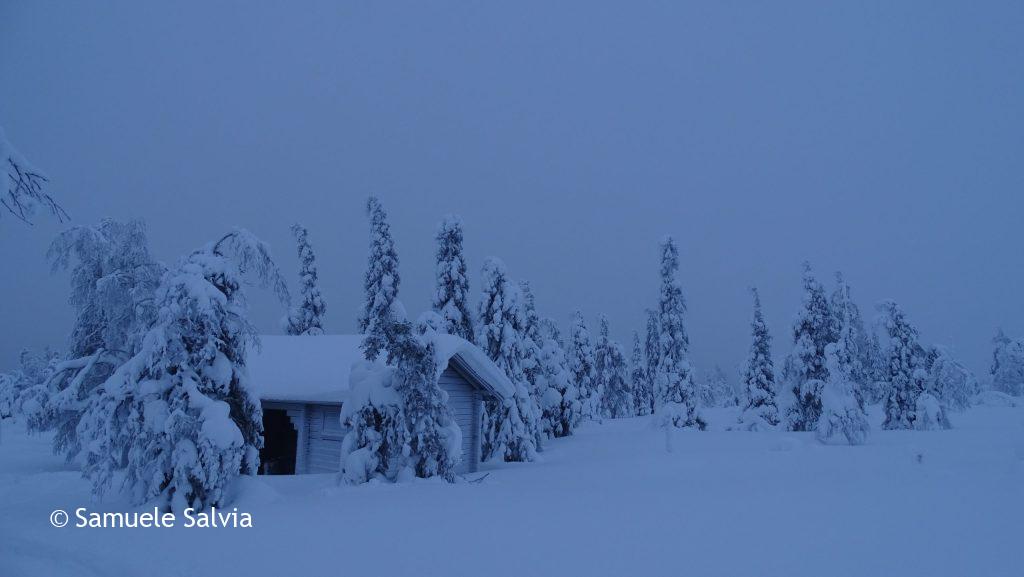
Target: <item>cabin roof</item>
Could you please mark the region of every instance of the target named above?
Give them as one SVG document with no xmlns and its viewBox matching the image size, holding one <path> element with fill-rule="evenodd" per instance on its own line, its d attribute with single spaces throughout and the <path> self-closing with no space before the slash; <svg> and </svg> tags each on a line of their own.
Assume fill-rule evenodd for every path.
<svg viewBox="0 0 1024 577">
<path fill-rule="evenodd" d="M 353 364 L 363 361 L 361 346 L 363 335 L 328 335 L 306 336 L 271 335 L 261 337 L 261 345 L 249 352 L 247 360 L 250 387 L 261 400 L 318 403 L 341 403 L 348 397 Z M 501 370 L 476 346 L 458 337 L 450 335 L 439 335 L 434 338 L 439 371 L 452 364 L 472 385 L 502 399 L 512 398 L 513 386 Z"/>
</svg>

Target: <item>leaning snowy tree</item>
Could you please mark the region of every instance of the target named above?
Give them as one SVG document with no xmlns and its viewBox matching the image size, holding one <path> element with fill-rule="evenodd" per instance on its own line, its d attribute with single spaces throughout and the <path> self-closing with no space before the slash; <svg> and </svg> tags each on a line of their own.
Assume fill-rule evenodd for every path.
<svg viewBox="0 0 1024 577">
<path fill-rule="evenodd" d="M 980 392 L 979 384 L 973 373 L 955 358 L 949 350 L 944 347 L 935 347 L 936 357 L 930 368 L 927 390 L 931 391 L 945 406 L 958 411 L 962 411 L 970 407 L 972 397 Z"/>
<path fill-rule="evenodd" d="M 29 401 L 22 403 L 30 431 L 54 431 L 53 448 L 55 454 L 63 454 L 70 463 L 82 450 L 78 435 L 79 420 L 94 400 L 94 390 L 137 350 L 142 333 L 156 317 L 153 295 L 165 268 L 150 257 L 144 224 L 140 221 L 120 222 L 105 218 L 98 226 L 77 226 L 60 233 L 51 244 L 47 255 L 55 271 L 71 269 L 71 304 L 75 311 L 75 321 L 69 338 L 66 358 L 55 366 L 49 379 L 36 385 L 24 393 Z"/>
<path fill-rule="evenodd" d="M 837 342 L 826 345 L 826 365 L 827 375 L 821 391 L 821 413 L 815 428 L 817 439 L 823 443 L 860 445 L 865 442 L 870 429 L 861 399 L 856 394 L 854 376 L 859 366 L 857 335 L 841 296 L 838 305 L 839 312 L 837 316 L 838 337 Z"/>
<path fill-rule="evenodd" d="M 0 162 L 6 177 L 0 185 L 0 202 L 6 210 L 25 223 L 31 224 L 31 219 L 38 207 L 47 210 L 61 222 L 69 219 L 68 214 L 45 189 L 48 180 L 46 176 L 33 167 L 11 144 L 7 139 L 2 126 L 0 126 Z"/>
<path fill-rule="evenodd" d="M 640 338 L 637 332 L 633 330 L 633 342 L 630 377 L 634 394 L 634 407 L 636 416 L 650 415 L 653 402 L 653 394 L 647 374 L 646 365 Z"/>
<path fill-rule="evenodd" d="M 787 414 L 787 428 L 792 431 L 815 431 L 821 408 L 821 390 L 827 377 L 827 369 L 825 359 L 825 347 L 834 340 L 834 321 L 823 287 L 814 277 L 809 263 L 805 262 L 803 266 L 803 305 L 792 329 L 794 348 L 787 359 L 784 372 L 785 382 L 790 388 L 794 397 Z"/>
<path fill-rule="evenodd" d="M 577 391 L 581 408 L 580 419 L 593 419 L 597 416 L 595 412 L 595 377 L 594 352 L 590 340 L 590 336 L 582 312 L 577 309 L 573 314 L 572 324 L 570 330 L 570 342 L 567 347 L 566 354 L 566 360 L 571 376 L 571 380 Z"/>
<path fill-rule="evenodd" d="M 442 330 L 446 333 L 459 336 L 472 343 L 474 338 L 473 319 L 470 311 L 469 296 L 469 284 L 467 276 L 467 267 L 463 252 L 463 236 L 462 221 L 457 216 L 449 215 L 439 225 L 436 236 L 437 245 L 435 274 L 436 278 L 436 287 L 432 305 L 435 312 L 439 314 L 442 320 Z"/>
<path fill-rule="evenodd" d="M 779 424 L 779 413 L 775 398 L 775 387 L 774 366 L 771 354 L 771 337 L 764 319 L 760 299 L 757 289 L 753 287 L 754 310 L 751 324 L 752 342 L 746 365 L 743 374 L 743 381 L 746 393 L 746 403 L 739 417 L 739 429 L 757 431 L 774 428 Z"/>
<path fill-rule="evenodd" d="M 678 250 L 673 239 L 667 236 L 661 243 L 661 295 L 658 312 L 659 340 L 660 352 L 655 383 L 658 423 L 664 427 L 686 428 L 692 426 L 704 431 L 706 423 L 697 410 L 697 389 L 693 379 L 693 369 L 687 357 L 689 342 L 684 323 L 685 302 L 677 277 L 679 266 Z"/>
<path fill-rule="evenodd" d="M 894 301 L 885 301 L 879 305 L 879 310 L 885 315 L 884 322 L 889 339 L 888 356 L 888 392 L 885 401 L 885 420 L 882 426 L 886 430 L 899 429 L 914 429 L 917 417 L 918 399 L 924 391 L 924 380 L 918 372 L 923 372 L 923 350 L 918 341 L 918 332 L 907 320 L 902 309 Z"/>
<path fill-rule="evenodd" d="M 538 355 L 539 371 L 537 377 L 537 391 L 541 409 L 541 426 L 547 437 L 562 437 L 571 435 L 575 426 L 579 422 L 581 407 L 576 389 L 572 381 L 570 372 L 566 364 L 565 353 L 562 347 L 559 332 L 553 320 L 544 318 L 540 324 L 540 335 L 541 345 Z"/>
<path fill-rule="evenodd" d="M 391 235 L 386 213 L 380 201 L 371 195 L 367 203 L 367 211 L 370 218 L 370 250 L 364 282 L 365 305 L 364 310 L 359 319 L 358 326 L 361 333 L 367 335 L 363 349 L 368 360 L 375 360 L 380 353 L 388 348 L 385 332 L 389 324 L 405 319 L 397 299 L 400 278 L 398 270 L 399 261 Z"/>
<path fill-rule="evenodd" d="M 533 461 L 541 448 L 536 444 L 539 437 L 539 409 L 530 394 L 523 368 L 527 345 L 524 332 L 524 315 L 520 292 L 517 286 L 509 281 L 505 266 L 501 260 L 491 257 L 486 260 L 481 275 L 482 292 L 479 307 L 479 323 L 476 342 L 509 379 L 513 386 L 513 400 L 502 403 L 491 401 L 486 403 L 483 428 L 483 460 L 502 459 L 506 461 Z"/>
<path fill-rule="evenodd" d="M 263 440 L 262 414 L 258 398 L 250 392 L 246 368 L 246 353 L 258 344 L 258 334 L 248 319 L 243 288 L 247 278 L 274 288 L 281 303 L 288 303 L 287 289 L 266 245 L 247 231 L 238 229 L 182 259 L 175 268 L 164 275 L 156 295 L 156 320 L 143 337 L 138 351 L 100 386 L 100 396 L 83 417 L 79 429 L 85 454 L 84 474 L 92 480 L 95 495 L 103 495 L 115 477 L 120 477 L 136 504 L 154 501 L 174 511 L 225 505 L 229 485 L 239 474 L 256 475 Z"/>
<path fill-rule="evenodd" d="M 291 227 L 291 231 L 296 240 L 300 265 L 300 292 L 301 300 L 290 312 L 285 322 L 286 333 L 290 335 L 320 335 L 324 334 L 323 323 L 323 318 L 327 308 L 318 284 L 318 270 L 314 253 L 308 239 L 308 230 L 300 224 L 295 224 Z"/>
</svg>

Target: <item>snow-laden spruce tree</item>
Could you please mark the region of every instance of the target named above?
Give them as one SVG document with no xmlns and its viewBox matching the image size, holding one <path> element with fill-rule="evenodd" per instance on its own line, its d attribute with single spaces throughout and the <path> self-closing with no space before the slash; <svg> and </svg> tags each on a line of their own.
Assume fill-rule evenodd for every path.
<svg viewBox="0 0 1024 577">
<path fill-rule="evenodd" d="M 539 410 L 530 393 L 523 367 L 527 344 L 524 332 L 524 314 L 521 294 L 517 285 L 509 281 L 504 262 L 492 256 L 486 260 L 481 275 L 482 292 L 479 307 L 479 321 L 476 342 L 505 374 L 513 385 L 513 400 L 501 403 L 492 400 L 486 403 L 483 430 L 483 460 L 502 459 L 506 461 L 533 461 L 540 449 L 536 442 L 539 437 Z"/>
<path fill-rule="evenodd" d="M 657 403 L 655 384 L 657 373 L 658 363 L 661 355 L 660 344 L 660 330 L 658 324 L 658 311 L 651 309 L 646 310 L 647 315 L 646 332 L 644 344 L 644 352 L 646 364 L 645 374 L 647 382 L 647 387 L 650 392 L 650 414 L 654 414 Z"/>
<path fill-rule="evenodd" d="M 394 367 L 388 366 L 382 358 L 373 361 L 363 360 L 353 364 L 350 375 L 350 395 L 342 407 L 339 419 L 346 433 L 341 442 L 340 460 L 341 470 L 340 479 L 347 484 L 361 484 L 373 479 L 394 481 L 405 468 L 405 452 L 407 433 L 403 401 L 394 384 Z"/>
<path fill-rule="evenodd" d="M 528 385 L 528 390 L 539 419 L 543 412 L 543 395 L 540 389 L 541 370 L 540 358 L 543 341 L 540 330 L 540 319 L 536 311 L 535 299 L 529 282 L 525 280 L 519 280 L 522 317 L 522 327 L 521 331 L 523 347 L 522 364 L 523 374 Z M 538 436 L 536 441 L 537 447 L 542 447 L 545 434 L 541 425 L 536 428 Z"/>
<path fill-rule="evenodd" d="M 872 384 L 865 390 L 867 394 L 865 400 L 870 404 L 876 404 L 881 402 L 885 399 L 888 389 L 888 357 L 881 344 L 877 331 L 873 329 L 869 332 L 868 351 L 866 357 L 868 377 Z"/>
<path fill-rule="evenodd" d="M 571 374 L 567 366 L 559 332 L 553 320 L 544 318 L 540 324 L 540 335 L 541 345 L 538 356 L 539 371 L 537 377 L 537 389 L 541 410 L 541 428 L 548 437 L 562 437 L 571 435 L 575 426 L 580 420 L 581 407 L 576 388 L 573 383 Z"/>
<path fill-rule="evenodd" d="M 841 343 L 830 343 L 826 348 L 827 377 L 821 392 L 821 413 L 815 427 L 816 437 L 820 442 L 827 444 L 841 444 L 860 445 L 866 442 L 870 429 L 868 421 L 861 404 L 854 394 L 850 367 L 844 365 L 843 359 L 850 359 L 850 351 L 841 352 Z"/>
<path fill-rule="evenodd" d="M 363 350 L 368 360 L 375 360 L 380 353 L 388 348 L 385 335 L 387 327 L 394 322 L 404 320 L 404 313 L 397 310 L 400 306 L 397 299 L 400 280 L 398 267 L 399 261 L 391 235 L 386 212 L 378 199 L 372 195 L 367 202 L 367 210 L 370 220 L 370 249 L 364 281 L 364 309 L 358 320 L 358 329 L 368 337 L 364 342 Z"/>
<path fill-rule="evenodd" d="M 655 413 L 660 425 L 678 428 L 696 427 L 702 430 L 707 426 L 697 409 L 698 393 L 693 378 L 693 370 L 688 358 L 689 342 L 684 323 L 686 307 L 681 288 L 677 278 L 679 266 L 678 250 L 673 239 L 667 236 L 661 243 L 661 295 L 658 312 L 659 340 L 660 352 L 655 383 L 657 406 Z"/>
<path fill-rule="evenodd" d="M 594 363 L 593 400 L 596 404 L 596 415 L 601 418 L 610 417 L 610 408 L 607 393 L 609 374 L 609 364 L 608 360 L 612 346 L 608 318 L 603 314 L 598 314 L 598 338 L 594 348 Z"/>
<path fill-rule="evenodd" d="M 992 381 L 992 389 L 1014 396 L 1024 395 L 1024 340 L 1008 338 L 1000 328 L 994 340 L 993 361 L 990 372 Z"/>
<path fill-rule="evenodd" d="M 300 267 L 299 275 L 300 281 L 300 301 L 290 312 L 285 322 L 286 333 L 290 335 L 320 335 L 324 334 L 323 323 L 323 318 L 327 308 L 318 284 L 318 270 L 314 253 L 309 241 L 307 229 L 299 224 L 292 224 L 291 231 L 296 240 Z"/>
<path fill-rule="evenodd" d="M 519 291 L 521 306 L 521 329 L 523 350 L 521 361 L 523 374 L 528 384 L 531 396 L 539 407 L 539 394 L 537 388 L 538 375 L 541 370 L 538 357 L 542 341 L 540 333 L 540 319 L 536 311 L 535 300 L 529 281 L 519 280 Z"/>
<path fill-rule="evenodd" d="M 636 412 L 634 400 L 634 393 L 624 352 L 620 344 L 612 340 L 606 352 L 605 367 L 605 389 L 604 400 L 606 416 L 612 418 L 622 418 L 635 416 Z"/>
<path fill-rule="evenodd" d="M 45 189 L 48 181 L 47 177 L 32 166 L 11 144 L 7 139 L 2 126 L 0 126 L 0 176 L 0 204 L 10 213 L 24 222 L 31 224 L 30 220 L 39 206 L 48 211 L 61 222 L 70 218 L 65 211 Z"/>
<path fill-rule="evenodd" d="M 876 361 L 872 356 L 871 341 L 864 324 L 860 309 L 851 297 L 851 289 L 841 273 L 836 272 L 836 287 L 831 295 L 830 308 L 833 318 L 833 331 L 837 339 L 844 322 L 849 323 L 851 335 L 843 348 L 850 357 L 848 361 L 848 370 L 854 384 L 854 392 L 861 404 L 872 402 L 874 395 L 874 383 L 873 366 Z"/>
<path fill-rule="evenodd" d="M 246 368 L 246 354 L 257 342 L 258 334 L 248 320 L 243 287 L 247 278 L 276 289 L 283 304 L 287 302 L 286 287 L 266 245 L 245 230 L 236 230 L 182 259 L 162 280 L 155 297 L 157 317 L 143 337 L 138 352 L 120 367 L 101 385 L 101 395 L 84 416 L 79 427 L 85 458 L 83 473 L 92 480 L 95 495 L 102 495 L 118 476 L 136 504 L 154 501 L 177 512 L 188 507 L 199 509 L 224 505 L 229 485 L 239 474 L 256 475 L 263 439 L 262 414 L 258 398 L 250 392 Z"/>
<path fill-rule="evenodd" d="M 885 402 L 885 420 L 882 426 L 886 429 L 914 429 L 915 425 L 918 398 L 924 391 L 924 378 L 917 373 L 924 363 L 922 347 L 918 344 L 918 332 L 907 320 L 901 307 L 892 301 L 885 301 L 879 305 L 879 310 L 884 316 L 884 325 L 889 337 L 888 356 L 888 390 Z"/>
<path fill-rule="evenodd" d="M 436 476 L 451 481 L 455 478 L 454 470 L 461 458 L 461 432 L 452 415 L 447 403 L 447 395 L 438 385 L 439 371 L 434 342 L 437 332 L 435 327 L 443 325 L 442 318 L 430 319 L 428 315 L 438 316 L 432 312 L 421 316 L 415 329 L 407 322 L 399 322 L 392 325 L 393 335 L 388 339 L 392 347 L 388 352 L 388 362 L 395 367 L 393 383 L 402 400 L 406 435 L 403 451 L 407 467 L 418 477 L 427 478 Z"/>
<path fill-rule="evenodd" d="M 835 302 L 833 309 L 837 339 L 835 343 L 831 343 L 826 346 L 826 369 L 827 375 L 821 391 L 821 413 L 815 429 L 818 440 L 827 444 L 844 444 L 858 445 L 864 443 L 870 430 L 862 399 L 857 395 L 855 377 L 860 368 L 858 337 L 846 300 L 849 294 L 843 291 Z"/>
<path fill-rule="evenodd" d="M 643 416 L 651 414 L 653 402 L 653 391 L 647 375 L 647 367 L 640 337 L 637 331 L 633 331 L 633 343 L 630 370 L 631 385 L 634 393 L 634 410 L 636 415 Z"/>
<path fill-rule="evenodd" d="M 581 406 L 581 419 L 593 419 L 597 417 L 597 397 L 595 393 L 595 368 L 594 353 L 589 334 L 582 312 L 577 309 L 573 314 L 572 322 L 570 330 L 570 339 L 566 353 L 566 358 L 572 381 L 578 393 Z"/>
<path fill-rule="evenodd" d="M 941 403 L 953 410 L 962 411 L 970 407 L 972 398 L 981 391 L 978 381 L 972 372 L 956 359 L 946 347 L 935 347 L 936 357 L 929 368 L 928 381 L 926 389 L 936 396 Z"/>
<path fill-rule="evenodd" d="M 775 398 L 776 388 L 771 348 L 771 337 L 763 315 L 758 289 L 753 288 L 754 310 L 751 324 L 752 342 L 747 361 L 743 371 L 743 382 L 745 389 L 745 405 L 740 415 L 738 428 L 753 431 L 771 429 L 779 425 L 779 413 Z"/>
<path fill-rule="evenodd" d="M 472 343 L 475 337 L 469 299 L 469 287 L 466 262 L 463 253 L 463 231 L 461 218 L 450 215 L 444 218 L 438 227 L 436 238 L 437 245 L 435 274 L 436 278 L 436 285 L 432 309 L 442 317 L 443 332 L 459 336 Z"/>
<path fill-rule="evenodd" d="M 821 408 L 821 389 L 827 377 L 827 369 L 825 361 L 825 347 L 834 340 L 834 321 L 823 287 L 814 276 L 809 263 L 805 262 L 803 266 L 803 304 L 792 329 L 794 348 L 787 358 L 784 372 L 786 384 L 790 389 L 794 397 L 786 415 L 787 428 L 792 431 L 815 431 Z"/>
<path fill-rule="evenodd" d="M 144 225 L 140 221 L 120 222 L 105 218 L 98 226 L 77 226 L 60 233 L 51 244 L 47 255 L 55 271 L 71 269 L 71 295 L 69 300 L 75 312 L 75 322 L 69 337 L 66 358 L 55 366 L 48 380 L 38 383 L 24 394 L 32 400 L 23 404 L 30 431 L 54 431 L 53 450 L 55 454 L 63 454 L 70 463 L 81 451 L 77 430 L 82 415 L 94 400 L 94 390 L 137 350 L 142 332 L 154 321 L 156 310 L 152 297 L 165 267 L 150 258 Z"/>
</svg>

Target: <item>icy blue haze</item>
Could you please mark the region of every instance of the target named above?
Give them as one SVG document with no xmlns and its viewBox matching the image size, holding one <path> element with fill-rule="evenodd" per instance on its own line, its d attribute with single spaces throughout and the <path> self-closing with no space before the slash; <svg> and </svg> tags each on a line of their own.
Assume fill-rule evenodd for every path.
<svg viewBox="0 0 1024 577">
<path fill-rule="evenodd" d="M 0 501 L 0 577 L 263 575 L 499 576 L 1004 577 L 1024 574 L 1024 259 L 1024 3 L 1017 1 L 569 2 L 44 2 L 0 0 Z"/>
</svg>

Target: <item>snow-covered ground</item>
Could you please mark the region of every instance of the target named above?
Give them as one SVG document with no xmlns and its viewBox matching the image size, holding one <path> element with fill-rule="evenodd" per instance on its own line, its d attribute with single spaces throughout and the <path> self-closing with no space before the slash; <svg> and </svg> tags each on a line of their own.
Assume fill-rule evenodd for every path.
<svg viewBox="0 0 1024 577">
<path fill-rule="evenodd" d="M 0 576 L 199 576 L 222 575 L 539 576 L 717 575 L 728 576 L 1024 576 L 1024 408 L 976 407 L 956 418 L 954 431 L 890 432 L 874 430 L 866 447 L 822 446 L 809 433 L 679 432 L 668 454 L 663 435 L 651 429 L 646 417 L 585 426 L 578 436 L 549 443 L 542 463 L 493 465 L 482 482 L 451 485 L 429 482 L 339 488 L 331 475 L 263 478 L 245 482 L 236 506 L 254 516 L 255 528 L 89 529 L 51 527 L 48 514 L 55 509 L 132 510 L 123 502 L 90 503 L 88 484 L 48 452 L 48 438 L 30 437 L 5 422 L 0 450 Z M 707 411 L 719 428 L 732 418 L 728 410 Z"/>
</svg>

